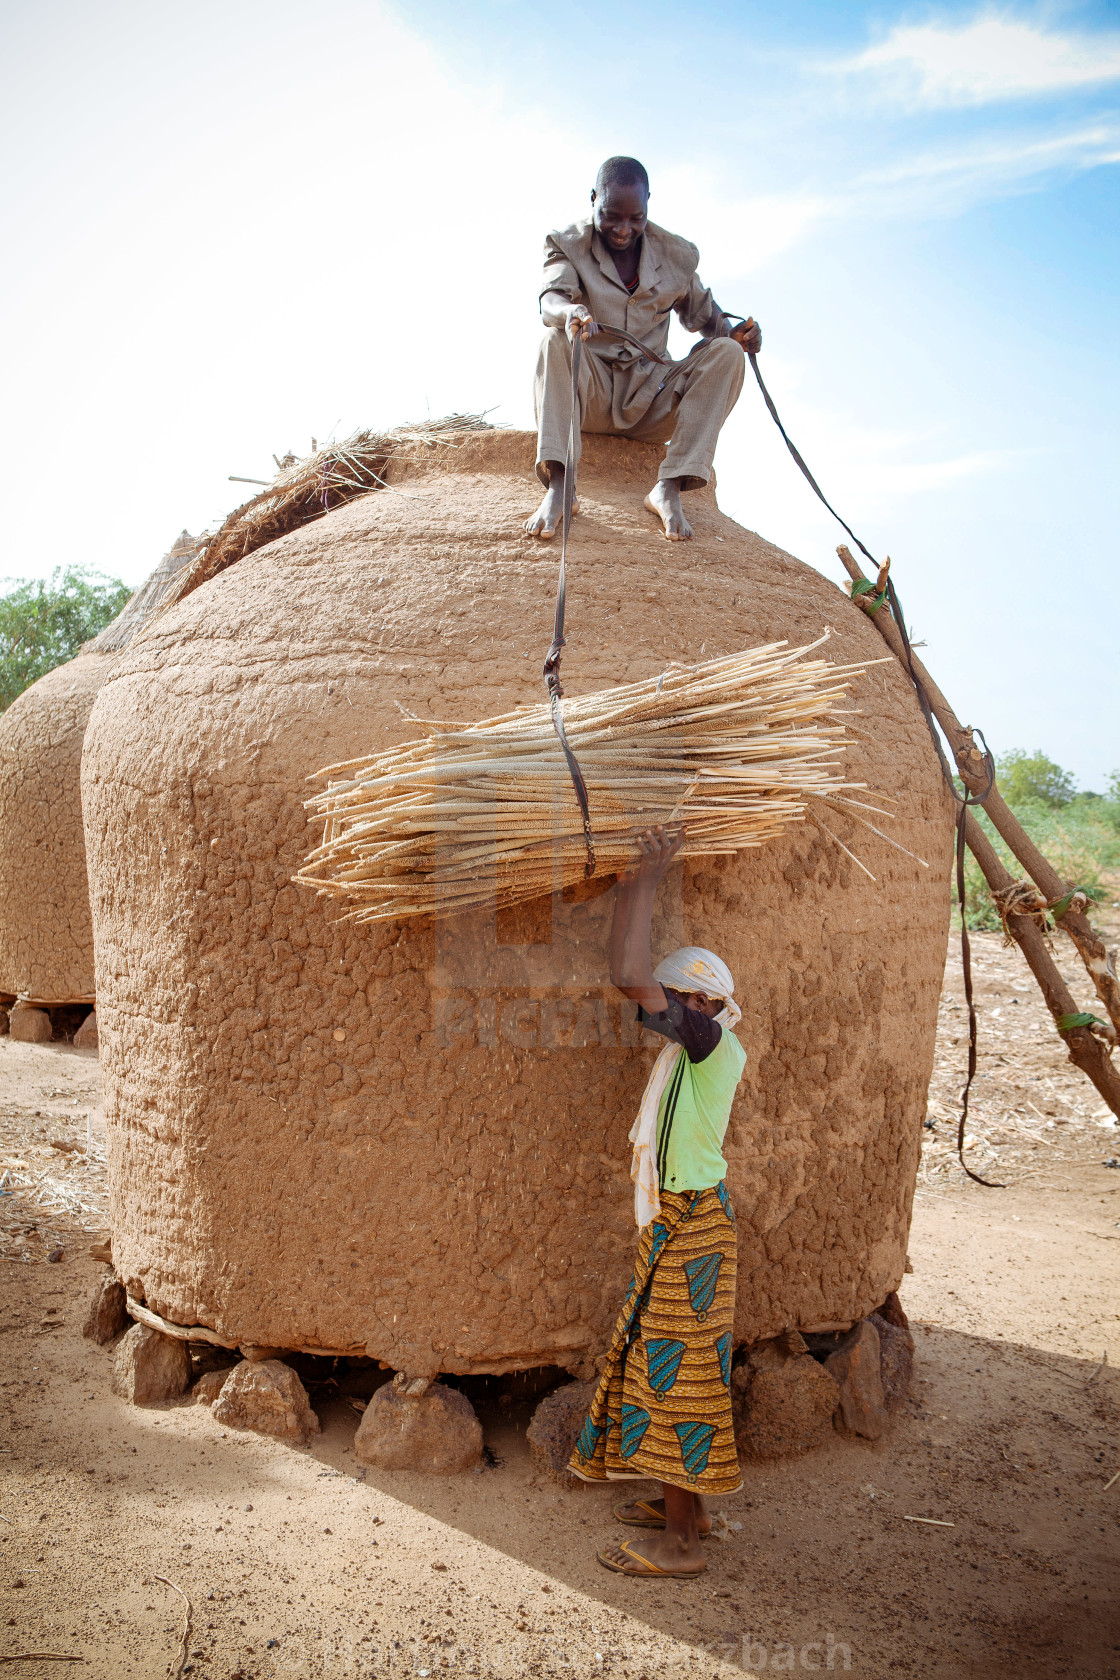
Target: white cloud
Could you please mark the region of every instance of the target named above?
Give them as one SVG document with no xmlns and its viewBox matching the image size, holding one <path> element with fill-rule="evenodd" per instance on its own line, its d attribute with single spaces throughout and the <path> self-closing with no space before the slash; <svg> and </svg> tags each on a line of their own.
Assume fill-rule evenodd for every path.
<svg viewBox="0 0 1120 1680">
<path fill-rule="evenodd" d="M 988 14 L 961 26 L 934 23 L 896 26 L 880 44 L 832 67 L 841 73 L 865 73 L 879 77 L 894 95 L 928 107 L 978 105 L 1000 100 L 1062 93 L 1120 79 L 1120 34 L 1056 34 L 1005 14 Z"/>
<path fill-rule="evenodd" d="M 905 213 L 909 210 L 925 213 L 957 213 L 967 205 L 995 195 L 1036 187 L 1055 172 L 1084 171 L 1115 163 L 1120 152 L 1120 125 L 1098 124 L 1035 138 L 1014 137 L 913 154 L 855 179 L 849 195 L 850 208 L 866 215 Z"/>
<path fill-rule="evenodd" d="M 771 194 L 738 199 L 717 192 L 701 168 L 667 170 L 657 180 L 657 218 L 670 227 L 685 229 L 701 248 L 701 274 L 715 286 L 764 272 L 773 259 L 790 249 L 808 244 L 824 224 L 841 219 L 867 224 L 907 218 L 953 215 L 990 198 L 1033 189 L 1055 173 L 1088 170 L 1120 161 L 1120 124 L 1097 123 L 1039 137 L 1017 136 L 908 153 L 873 169 L 848 174 L 831 190 L 795 188 L 785 195 Z"/>
<path fill-rule="evenodd" d="M 319 53 L 322 22 L 314 10 L 280 6 L 278 37 L 252 31 L 249 5 L 231 8 L 231 32 L 211 70 L 213 30 L 186 32 L 207 73 L 176 47 L 175 14 L 154 6 L 134 32 L 132 7 L 116 6 L 108 33 L 101 12 L 83 14 L 80 35 L 58 51 L 42 36 L 44 64 L 1 113 L 12 130 L 14 260 L 0 274 L 9 401 L 0 417 L 0 454 L 47 476 L 7 526 L 0 575 L 42 574 L 74 557 L 74 533 L 81 530 L 81 558 L 138 583 L 183 526 L 212 528 L 246 492 L 226 475 L 267 476 L 273 451 L 307 449 L 311 435 L 500 404 L 496 418 L 531 423 L 541 244 L 555 205 L 579 211 L 605 146 L 593 130 L 575 137 L 546 112 L 505 110 L 500 89 L 459 79 L 424 39 L 366 0 L 350 14 L 345 55 Z M 60 413 L 84 447 L 68 450 L 64 485 L 47 492 L 48 455 L 30 440 L 56 433 Z M 130 487 L 89 530 L 81 514 L 125 449 Z M 560 159 L 547 194 L 541 191 L 540 157 Z M 224 28 L 223 8 L 206 0 L 213 29 Z M 33 139 L 43 131 L 52 144 L 40 154 Z M 46 493 L 55 517 L 41 521 Z"/>
<path fill-rule="evenodd" d="M 835 197 L 805 189 L 785 194 L 766 194 L 729 202 L 728 195 L 717 190 L 703 169 L 678 167 L 660 173 L 656 182 L 657 202 L 653 218 L 671 228 L 689 229 L 688 236 L 701 245 L 702 273 L 751 274 L 762 270 L 774 257 L 803 242 L 812 227 L 834 212 Z"/>
<path fill-rule="evenodd" d="M 990 476 L 1007 470 L 1021 461 L 1023 450 L 985 449 L 946 454 L 941 430 L 903 430 L 897 426 L 887 429 L 861 423 L 851 409 L 840 411 L 820 406 L 805 396 L 804 371 L 784 363 L 776 358 L 777 383 L 786 394 L 783 400 L 794 418 L 790 423 L 798 443 L 828 486 L 842 486 L 853 507 L 874 503 L 881 507 L 888 499 L 935 491 L 962 480 Z"/>
<path fill-rule="evenodd" d="M 908 428 L 870 424 L 861 418 L 862 401 L 836 393 L 822 404 L 816 370 L 772 348 L 766 357 L 766 377 L 789 431 L 831 502 L 876 553 L 889 550 L 926 520 L 932 495 L 951 499 L 965 485 L 1001 479 L 1023 468 L 1037 452 L 1035 446 L 972 449 L 967 422 Z M 719 502 L 728 515 L 759 531 L 830 576 L 841 577 L 835 557 L 835 543 L 847 539 L 804 482 L 753 389 L 749 389 L 727 421 L 716 458 Z"/>
</svg>

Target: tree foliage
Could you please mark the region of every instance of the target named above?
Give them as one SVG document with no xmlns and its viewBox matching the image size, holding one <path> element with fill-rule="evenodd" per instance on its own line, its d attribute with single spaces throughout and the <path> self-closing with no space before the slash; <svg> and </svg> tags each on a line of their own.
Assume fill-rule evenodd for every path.
<svg viewBox="0 0 1120 1680">
<path fill-rule="evenodd" d="M 97 634 L 120 613 L 132 593 L 126 583 L 80 567 L 56 568 L 49 580 L 10 580 L 0 588 L 0 711 L 4 710 L 22 692 L 45 673 L 76 656 L 84 642 Z"/>
<path fill-rule="evenodd" d="M 1029 754 L 1021 749 L 1015 749 L 1000 756 L 997 762 L 999 788 L 1007 803 L 1013 806 L 1032 802 L 1056 808 L 1069 804 L 1075 793 L 1074 777 L 1039 750 Z"/>
<path fill-rule="evenodd" d="M 998 759 L 998 787 L 1026 832 L 1068 885 L 1097 886 L 1103 883 L 1115 892 L 1113 872 L 1120 868 L 1120 772 L 1111 773 L 1106 794 L 1075 791 L 1074 776 L 1039 751 L 1012 750 Z M 979 866 L 969 853 L 966 859 L 966 918 L 970 928 L 999 929 L 1001 920 Z M 1018 880 L 1025 871 L 994 828 L 984 810 L 975 814 L 1009 872 Z"/>
</svg>

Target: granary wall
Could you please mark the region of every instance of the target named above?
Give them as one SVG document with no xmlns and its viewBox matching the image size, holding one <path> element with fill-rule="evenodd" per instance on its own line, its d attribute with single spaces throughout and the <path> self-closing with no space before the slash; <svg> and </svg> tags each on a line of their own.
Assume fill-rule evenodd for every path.
<svg viewBox="0 0 1120 1680">
<path fill-rule="evenodd" d="M 541 699 L 540 664 L 549 640 L 558 551 L 521 533 L 536 493 L 529 436 L 499 432 L 435 454 L 416 446 L 393 471 L 390 490 L 365 497 L 259 551 L 169 610 L 121 660 L 93 710 L 83 774 L 97 949 L 98 1013 L 107 1084 L 115 1258 L 133 1293 L 170 1319 L 257 1344 L 363 1350 L 406 1371 L 470 1371 L 559 1362 L 577 1369 L 605 1345 L 634 1244 L 627 1136 L 654 1053 L 605 981 L 610 892 L 444 921 L 358 927 L 290 881 L 313 838 L 301 806 L 312 772 L 411 735 L 402 707 L 423 717 L 481 718 Z M 654 937 L 659 951 L 685 941 L 714 945 L 735 972 L 748 1065 L 728 1133 L 729 1182 L 741 1226 L 737 1339 L 850 1322 L 879 1304 L 902 1276 L 947 928 L 951 812 L 923 719 L 900 669 L 886 662 L 859 680 L 849 774 L 899 803 L 891 831 L 928 869 L 840 817 L 836 830 L 875 874 L 873 883 L 808 822 L 763 851 L 684 866 L 666 883 Z M 876 630 L 831 582 L 721 515 L 710 492 L 689 498 L 697 540 L 668 545 L 641 504 L 658 459 L 647 446 L 587 438 L 571 552 L 565 685 L 577 693 L 782 637 L 804 644 L 832 625 L 835 661 L 883 657 Z"/>
<path fill-rule="evenodd" d="M 47 673 L 23 693 L 0 716 L 0 993 L 29 994 L 32 999 L 60 1003 L 91 998 L 94 988 L 93 944 L 82 821 L 80 763 L 84 734 L 96 693 L 108 676 L 113 658 L 100 654 L 84 654 Z"/>
</svg>

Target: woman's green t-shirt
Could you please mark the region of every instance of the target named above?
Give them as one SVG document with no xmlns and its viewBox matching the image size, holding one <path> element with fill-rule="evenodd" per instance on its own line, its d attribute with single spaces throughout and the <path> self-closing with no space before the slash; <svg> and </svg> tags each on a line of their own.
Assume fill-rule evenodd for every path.
<svg viewBox="0 0 1120 1680">
<path fill-rule="evenodd" d="M 745 1066 L 746 1054 L 735 1035 L 723 1025 L 718 1045 L 700 1061 L 691 1061 L 683 1045 L 659 1105 L 657 1131 L 657 1163 L 661 1188 L 676 1192 L 712 1188 L 724 1178 L 728 1166 L 721 1151 L 735 1092 Z"/>
</svg>

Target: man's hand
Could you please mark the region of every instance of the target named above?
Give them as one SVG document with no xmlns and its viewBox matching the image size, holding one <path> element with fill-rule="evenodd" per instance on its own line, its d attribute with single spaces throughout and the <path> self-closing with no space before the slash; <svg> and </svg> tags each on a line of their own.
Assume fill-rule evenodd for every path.
<svg viewBox="0 0 1120 1680">
<path fill-rule="evenodd" d="M 600 328 L 584 305 L 576 304 L 568 307 L 565 312 L 565 327 L 570 339 L 574 340 L 578 331 L 585 340 L 600 333 Z"/>
<path fill-rule="evenodd" d="M 738 342 L 747 353 L 758 354 L 762 345 L 762 336 L 760 327 L 751 317 L 746 322 L 733 329 L 730 336 Z"/>
<path fill-rule="evenodd" d="M 585 339 L 598 334 L 601 328 L 592 318 L 590 312 L 584 304 L 571 302 L 565 292 L 547 291 L 541 297 L 541 314 L 545 325 L 551 328 L 563 328 L 573 341 L 578 331 Z"/>
</svg>

